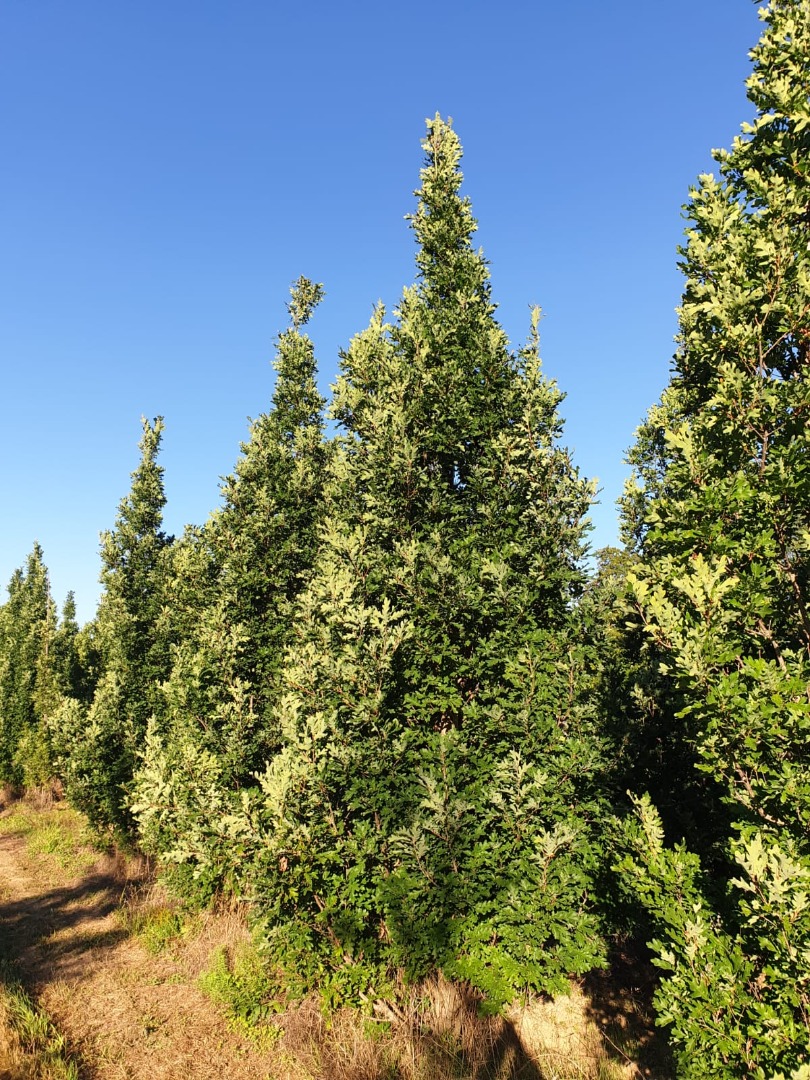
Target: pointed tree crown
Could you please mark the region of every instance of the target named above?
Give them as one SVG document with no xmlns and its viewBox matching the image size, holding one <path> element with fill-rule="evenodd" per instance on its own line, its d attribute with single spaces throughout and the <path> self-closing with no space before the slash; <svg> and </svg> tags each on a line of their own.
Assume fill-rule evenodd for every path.
<svg viewBox="0 0 810 1080">
<path fill-rule="evenodd" d="M 482 299 L 489 296 L 487 266 L 480 253 L 473 249 L 472 238 L 478 227 L 472 212 L 470 200 L 459 193 L 464 178 L 461 169 L 462 147 L 450 120 L 444 121 L 437 113 L 433 120 L 427 120 L 427 135 L 422 144 L 426 159 L 420 174 L 421 187 L 414 192 L 419 201 L 416 213 L 408 216 L 419 245 L 416 261 L 420 280 L 420 290 L 426 299 L 432 294 L 444 299 L 455 293 L 479 292 Z"/>
</svg>

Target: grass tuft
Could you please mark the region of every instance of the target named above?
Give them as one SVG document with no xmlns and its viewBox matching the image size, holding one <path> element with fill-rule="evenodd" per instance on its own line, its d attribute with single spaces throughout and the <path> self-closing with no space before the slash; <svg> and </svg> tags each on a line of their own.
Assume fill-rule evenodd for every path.
<svg viewBox="0 0 810 1080">
<path fill-rule="evenodd" d="M 279 1011 L 275 1002 L 279 988 L 269 977 L 264 963 L 251 942 L 240 942 L 231 952 L 225 947 L 217 948 L 211 957 L 208 969 L 199 977 L 198 985 L 211 1000 L 225 1008 L 231 1028 L 248 1037 L 261 1050 L 269 1050 L 283 1034 L 283 1029 L 269 1019 Z"/>
<path fill-rule="evenodd" d="M 179 941 L 186 933 L 188 929 L 187 923 L 180 912 L 165 904 L 145 904 L 135 899 L 123 903 L 116 913 L 117 920 L 126 932 L 139 940 L 150 954 L 158 955 Z"/>
<path fill-rule="evenodd" d="M 39 1010 L 22 988 L 8 963 L 4 961 L 0 964 L 0 1075 L 16 1080 L 80 1080 L 77 1064 L 69 1058 L 64 1038 L 46 1014 Z"/>
</svg>

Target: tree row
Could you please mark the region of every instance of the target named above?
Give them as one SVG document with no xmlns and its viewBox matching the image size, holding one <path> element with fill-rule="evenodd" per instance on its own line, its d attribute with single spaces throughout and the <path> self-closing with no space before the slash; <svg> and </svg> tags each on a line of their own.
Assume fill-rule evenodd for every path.
<svg viewBox="0 0 810 1080">
<path fill-rule="evenodd" d="M 415 212 L 416 278 L 391 314 L 380 307 L 342 355 L 330 402 L 319 396 L 310 323 L 323 288 L 301 277 L 291 289 L 290 326 L 278 335 L 272 407 L 255 421 L 212 517 L 175 539 L 163 532 L 162 420 L 144 421 L 140 463 L 102 546 L 102 595 L 95 620 L 79 629 L 71 598 L 57 617 L 39 547 L 14 576 L 0 614 L 0 778 L 16 786 L 58 782 L 97 828 L 158 857 L 175 892 L 198 905 L 228 893 L 248 901 L 264 949 L 292 988 L 318 987 L 331 1000 L 358 1000 L 438 970 L 477 987 L 494 1010 L 529 992 L 554 993 L 607 960 L 612 946 L 628 937 L 648 941 L 662 976 L 655 1000 L 684 1077 L 810 1078 L 810 388 L 810 0 L 771 0 L 747 88 L 756 116 L 690 194 L 681 263 L 685 284 L 671 382 L 638 431 L 623 506 L 624 547 L 587 558 L 588 511 L 595 494 L 561 442 L 561 391 L 542 371 L 536 309 L 523 347 L 512 349 L 496 318 L 487 263 L 473 244 L 476 223 L 462 189 L 459 137 L 439 115 L 428 123 Z"/>
</svg>

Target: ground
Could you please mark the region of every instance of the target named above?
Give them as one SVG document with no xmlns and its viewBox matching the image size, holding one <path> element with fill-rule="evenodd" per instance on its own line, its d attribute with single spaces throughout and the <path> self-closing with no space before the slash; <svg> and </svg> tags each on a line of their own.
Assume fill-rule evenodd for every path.
<svg viewBox="0 0 810 1080">
<path fill-rule="evenodd" d="M 47 853 L 32 855 L 20 830 L 0 833 L 0 920 L 3 951 L 15 966 L 26 988 L 64 1034 L 86 1080 L 220 1080 L 224 1075 L 239 1080 L 264 1080 L 272 1074 L 265 1054 L 259 1053 L 249 1040 L 237 1034 L 196 984 L 209 955 L 204 930 L 196 948 L 151 954 L 127 928 L 121 914 L 123 901 L 148 883 L 148 870 L 143 861 L 103 856 L 67 869 Z"/>
<path fill-rule="evenodd" d="M 258 1039 L 251 1025 L 237 1022 L 201 988 L 217 957 L 232 957 L 249 946 L 250 936 L 238 910 L 178 919 L 144 859 L 104 853 L 93 847 L 80 818 L 59 801 L 44 805 L 4 805 L 0 821 L 0 975 L 17 979 L 40 1011 L 46 1014 L 82 1080 L 429 1080 L 454 1077 L 472 1080 L 637 1080 L 667 1080 L 669 1074 L 648 1021 L 627 1008 L 627 995 L 613 1000 L 608 982 L 585 993 L 581 987 L 556 1002 L 536 1002 L 503 1018 L 478 1017 L 477 1002 L 446 980 L 436 979 L 402 1008 L 377 1002 L 377 1021 L 350 1009 L 325 1017 L 314 1000 L 289 1008 Z M 63 1074 L 30 1065 L 0 1011 L 0 1080 L 50 1080 Z"/>
</svg>

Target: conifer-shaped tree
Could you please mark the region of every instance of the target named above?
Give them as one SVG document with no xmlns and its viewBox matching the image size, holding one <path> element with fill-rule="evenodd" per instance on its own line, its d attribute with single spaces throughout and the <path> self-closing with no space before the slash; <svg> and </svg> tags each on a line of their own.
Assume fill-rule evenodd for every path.
<svg viewBox="0 0 810 1080">
<path fill-rule="evenodd" d="M 405 291 L 392 325 L 380 307 L 344 355 L 331 411 L 343 429 L 326 488 L 328 514 L 313 578 L 300 600 L 277 714 L 284 745 L 267 766 L 261 796 L 248 800 L 244 826 L 253 839 L 255 857 L 244 864 L 276 947 L 298 966 L 306 954 L 315 971 L 338 970 L 350 986 L 369 979 L 379 963 L 401 965 L 414 974 L 439 965 L 479 982 L 496 1001 L 525 986 L 550 986 L 565 973 L 590 967 L 601 950 L 586 898 L 594 856 L 588 824 L 598 747 L 570 683 L 573 659 L 565 629 L 582 582 L 583 520 L 592 493 L 558 443 L 560 392 L 540 373 L 536 310 L 528 347 L 514 355 L 494 315 L 487 264 L 471 242 L 476 228 L 468 200 L 461 195 L 460 144 L 452 127 L 438 116 L 429 123 L 414 229 L 418 245 L 418 283 Z"/>
<path fill-rule="evenodd" d="M 38 737 L 43 692 L 50 679 L 51 667 L 48 663 L 48 646 L 54 632 L 56 620 L 50 595 L 47 569 L 44 564 L 42 548 L 36 542 L 24 568 L 15 571 L 8 585 L 8 599 L 0 608 L 0 779 L 8 784 L 41 779 L 27 774 L 25 763 L 33 754 Z"/>
<path fill-rule="evenodd" d="M 77 646 L 79 629 L 75 619 L 75 599 L 71 591 L 66 598 L 61 619 L 57 619 L 57 608 L 48 592 L 40 633 L 40 644 L 36 667 L 33 701 L 36 720 L 20 740 L 16 757 L 26 787 L 44 787 L 57 778 L 57 771 L 50 737 L 52 724 L 65 698 L 79 692 L 85 678 Z"/>
<path fill-rule="evenodd" d="M 293 284 L 288 309 L 292 325 L 279 335 L 275 363 L 276 379 L 271 408 L 252 425 L 249 441 L 242 447 L 243 454 L 223 486 L 224 507 L 209 524 L 209 538 L 220 573 L 218 602 L 228 623 L 239 628 L 250 646 L 245 650 L 240 675 L 250 685 L 255 713 L 266 719 L 290 634 L 290 608 L 311 571 L 318 542 L 318 529 L 322 514 L 321 490 L 329 449 L 324 440 L 324 400 L 316 385 L 317 372 L 313 342 L 303 330 L 323 297 L 323 286 L 301 277 Z M 245 769 L 256 767 L 256 758 L 244 762 Z"/>
<path fill-rule="evenodd" d="M 127 805 L 138 753 L 142 750 L 148 720 L 157 706 L 160 685 L 169 672 L 170 643 L 164 611 L 169 550 L 173 539 L 162 530 L 164 502 L 163 469 L 157 461 L 164 424 L 161 416 L 152 422 L 142 419 L 143 433 L 139 446 L 141 461 L 132 476 L 132 489 L 120 504 L 114 528 L 102 535 L 102 594 L 95 624 L 95 641 L 101 657 L 102 672 L 89 709 L 77 698 L 67 698 L 52 724 L 52 738 L 66 784 L 68 797 L 88 814 L 95 826 L 130 833 L 133 824 Z"/>
<path fill-rule="evenodd" d="M 288 307 L 292 325 L 279 335 L 271 409 L 255 421 L 234 472 L 223 484 L 224 505 L 201 530 L 191 530 L 175 550 L 172 603 L 183 627 L 138 784 L 136 809 L 146 847 L 194 870 L 196 888 L 215 888 L 228 876 L 240 853 L 229 831 L 227 808 L 245 784 L 255 784 L 252 774 L 279 745 L 271 708 L 291 631 L 292 605 L 311 571 L 322 513 L 321 487 L 329 450 L 323 435 L 323 400 L 317 389 L 313 342 L 303 330 L 323 295 L 322 286 L 302 277 L 293 286 Z"/>
<path fill-rule="evenodd" d="M 714 873 L 713 883 L 702 876 L 696 855 L 666 848 L 652 805 L 642 804 L 635 856 L 626 865 L 660 928 L 659 961 L 669 973 L 659 994 L 663 1021 L 671 1023 L 684 1077 L 767 1076 L 797 1067 L 810 1054 L 810 842 L 810 449 L 808 357 L 810 322 L 810 4 L 807 0 L 774 0 L 761 14 L 766 24 L 747 89 L 758 114 L 728 150 L 715 152 L 720 174 L 703 176 L 691 194 L 682 266 L 686 278 L 673 380 L 641 429 L 632 457 L 638 476 L 627 497 L 627 520 L 643 562 L 635 587 L 638 610 L 658 653 L 678 716 L 676 737 L 707 782 L 691 794 L 698 799 L 705 833 L 687 838 Z M 717 844 L 715 822 L 727 822 L 724 843 Z"/>
<path fill-rule="evenodd" d="M 90 692 L 92 673 L 82 653 L 82 630 L 77 623 L 75 595 L 71 590 L 64 601 L 58 626 L 54 635 L 52 650 L 55 667 L 59 677 L 59 697 L 66 695 L 83 700 L 87 698 Z M 55 704 L 51 703 L 48 709 L 44 710 L 49 717 L 54 712 Z"/>
<path fill-rule="evenodd" d="M 20 783 L 27 787 L 44 786 L 56 777 L 50 739 L 50 724 L 65 695 L 73 693 L 84 677 L 76 644 L 78 632 L 73 594 L 69 592 L 60 621 L 50 591 L 49 578 L 41 547 L 36 543 L 25 565 L 14 573 L 8 587 L 8 600 L 0 609 L 0 774 L 5 782 Z"/>
<path fill-rule="evenodd" d="M 121 686 L 126 714 L 134 728 L 142 734 L 155 707 L 159 684 L 167 670 L 167 643 L 158 631 L 164 599 L 165 551 L 173 540 L 162 529 L 165 498 L 162 467 L 157 461 L 164 427 L 163 417 L 158 417 L 151 423 L 143 418 L 143 434 L 139 444 L 141 460 L 133 475 L 130 493 L 122 500 L 114 528 L 103 534 L 101 550 L 102 568 L 100 579 L 103 589 L 97 620 L 103 644 L 107 669 L 115 671 Z"/>
</svg>

